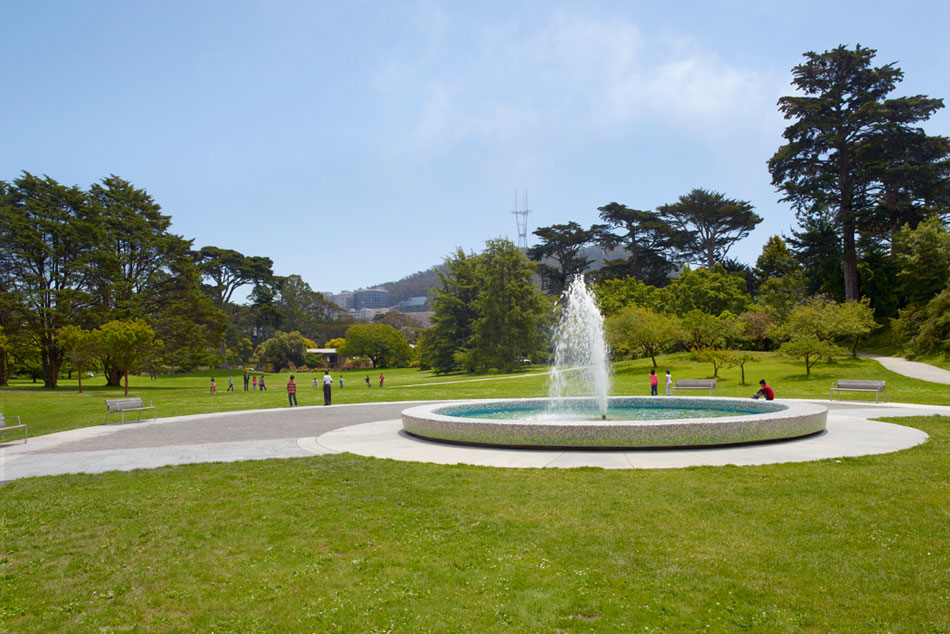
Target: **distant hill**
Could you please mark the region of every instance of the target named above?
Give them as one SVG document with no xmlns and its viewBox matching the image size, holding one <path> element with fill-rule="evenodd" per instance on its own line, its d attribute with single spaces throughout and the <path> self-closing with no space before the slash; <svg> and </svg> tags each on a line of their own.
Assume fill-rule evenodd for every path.
<svg viewBox="0 0 950 634">
<path fill-rule="evenodd" d="M 390 305 L 395 305 L 411 297 L 432 295 L 428 289 L 440 286 L 438 272 L 444 270 L 444 265 L 440 264 L 423 271 L 414 273 L 399 280 L 376 285 L 375 287 L 388 289 Z M 601 247 L 595 246 L 590 246 L 581 250 L 581 254 L 592 261 L 587 271 L 591 271 L 602 268 L 604 260 L 627 257 L 626 251 L 622 249 L 615 249 L 605 253 Z M 554 260 L 546 260 L 550 264 L 554 264 Z"/>
<path fill-rule="evenodd" d="M 430 295 L 429 288 L 439 286 L 438 272 L 443 269 L 445 265 L 436 265 L 426 270 L 417 272 L 396 281 L 379 284 L 376 287 L 383 288 L 389 291 L 389 297 L 390 305 L 395 305 L 411 297 Z"/>
</svg>

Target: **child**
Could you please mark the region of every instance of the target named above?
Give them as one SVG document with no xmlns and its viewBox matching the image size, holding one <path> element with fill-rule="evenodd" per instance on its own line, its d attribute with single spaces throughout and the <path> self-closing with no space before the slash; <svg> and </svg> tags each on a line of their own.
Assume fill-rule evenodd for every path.
<svg viewBox="0 0 950 634">
<path fill-rule="evenodd" d="M 215 380 L 212 376 L 210 384 L 210 391 L 212 394 L 216 393 L 216 387 Z"/>
<path fill-rule="evenodd" d="M 650 374 L 651 396 L 657 396 L 658 392 L 658 378 L 655 372 L 655 369 L 651 369 Z"/>
<path fill-rule="evenodd" d="M 365 378 L 365 382 L 368 388 L 371 388 L 371 381 L 369 376 L 367 375 Z"/>
<path fill-rule="evenodd" d="M 671 373 L 668 369 L 666 372 L 666 396 L 672 396 L 672 389 L 673 383 Z"/>
<path fill-rule="evenodd" d="M 257 389 L 257 378 L 255 375 L 252 379 L 252 391 L 256 391 Z"/>
</svg>

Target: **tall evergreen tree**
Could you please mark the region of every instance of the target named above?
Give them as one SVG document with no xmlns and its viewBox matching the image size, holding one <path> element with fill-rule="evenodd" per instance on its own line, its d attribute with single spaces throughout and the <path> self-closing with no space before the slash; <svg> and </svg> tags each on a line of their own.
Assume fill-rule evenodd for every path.
<svg viewBox="0 0 950 634">
<path fill-rule="evenodd" d="M 534 357 L 543 345 L 542 325 L 548 312 L 544 299 L 532 282 L 533 266 L 512 242 L 502 239 L 488 240 L 480 262 L 479 289 L 475 304 L 477 316 L 474 322 L 470 361 L 472 369 L 483 371 L 491 369 L 510 370 L 518 366 L 523 359 Z"/>
<path fill-rule="evenodd" d="M 622 247 L 630 255 L 625 259 L 607 260 L 600 276 L 607 279 L 631 276 L 655 286 L 664 286 L 669 283 L 670 275 L 676 268 L 676 262 L 682 250 L 691 239 L 690 233 L 675 228 L 657 212 L 637 210 L 615 202 L 598 208 L 601 220 L 605 222 L 608 228 L 596 229 L 599 243 L 607 249 Z"/>
<path fill-rule="evenodd" d="M 8 318 L 26 333 L 39 352 L 45 387 L 56 387 L 64 350 L 57 340 L 57 334 L 63 326 L 81 323 L 93 304 L 93 286 L 96 273 L 102 263 L 102 229 L 95 209 L 87 203 L 84 193 L 76 186 L 63 186 L 48 176 L 41 178 L 25 172 L 22 176 L 0 189 L 0 284 L 11 310 Z"/>
<path fill-rule="evenodd" d="M 732 245 L 746 237 L 763 219 L 753 211 L 753 206 L 749 202 L 727 198 L 722 194 L 702 189 L 694 189 L 689 193 L 679 197 L 679 201 L 658 207 L 659 214 L 673 226 L 691 237 L 683 246 L 683 250 L 691 260 L 710 270 L 717 263 L 722 263 Z"/>
<path fill-rule="evenodd" d="M 782 200 L 793 204 L 800 222 L 810 221 L 830 222 L 840 243 L 845 298 L 858 299 L 860 295 L 858 270 L 860 230 L 872 235 L 884 224 L 894 224 L 880 215 L 903 217 L 915 206 L 926 206 L 942 195 L 950 146 L 943 137 L 929 137 L 914 125 L 926 120 L 943 105 L 942 100 L 918 96 L 887 99 L 904 74 L 892 63 L 877 67 L 871 66 L 876 51 L 858 45 L 852 50 L 842 45 L 825 53 L 805 52 L 806 61 L 793 69 L 793 84 L 802 95 L 781 97 L 778 104 L 785 118 L 792 121 L 783 134 L 787 141 L 768 162 L 773 184 L 784 193 Z"/>
<path fill-rule="evenodd" d="M 533 233 L 541 239 L 540 243 L 528 249 L 527 256 L 538 263 L 538 272 L 542 279 L 542 287 L 551 294 L 557 296 L 563 292 L 569 279 L 575 275 L 584 273 L 591 261 L 580 254 L 581 249 L 590 244 L 604 227 L 596 224 L 590 229 L 584 229 L 574 221 L 564 224 L 557 224 L 536 229 Z M 543 261 L 551 258 L 558 266 L 552 266 Z"/>
</svg>

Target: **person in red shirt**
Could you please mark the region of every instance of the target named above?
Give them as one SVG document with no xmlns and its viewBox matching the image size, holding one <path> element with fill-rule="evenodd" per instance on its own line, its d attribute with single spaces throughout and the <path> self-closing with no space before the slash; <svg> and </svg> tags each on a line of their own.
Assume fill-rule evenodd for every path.
<svg viewBox="0 0 950 634">
<path fill-rule="evenodd" d="M 290 407 L 297 406 L 297 400 L 296 395 L 297 387 L 295 381 L 295 376 L 291 375 L 289 380 L 287 384 L 287 388 L 289 403 Z"/>
<path fill-rule="evenodd" d="M 753 399 L 757 399 L 761 396 L 764 396 L 767 401 L 773 401 L 775 396 L 773 388 L 768 385 L 764 379 L 759 382 L 760 386 L 760 390 L 753 395 Z"/>
</svg>

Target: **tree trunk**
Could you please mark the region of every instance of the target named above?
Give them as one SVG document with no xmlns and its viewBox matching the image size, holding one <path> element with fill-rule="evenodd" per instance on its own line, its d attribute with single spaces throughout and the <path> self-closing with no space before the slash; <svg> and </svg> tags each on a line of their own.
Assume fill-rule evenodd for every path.
<svg viewBox="0 0 950 634">
<path fill-rule="evenodd" d="M 107 379 L 107 386 L 116 387 L 120 386 L 123 375 L 123 370 L 120 368 L 113 365 L 106 365 L 105 370 L 105 375 Z"/>
<path fill-rule="evenodd" d="M 127 369 L 124 373 L 125 383 L 125 389 L 124 394 L 127 398 L 128 394 L 128 371 Z"/>
</svg>

